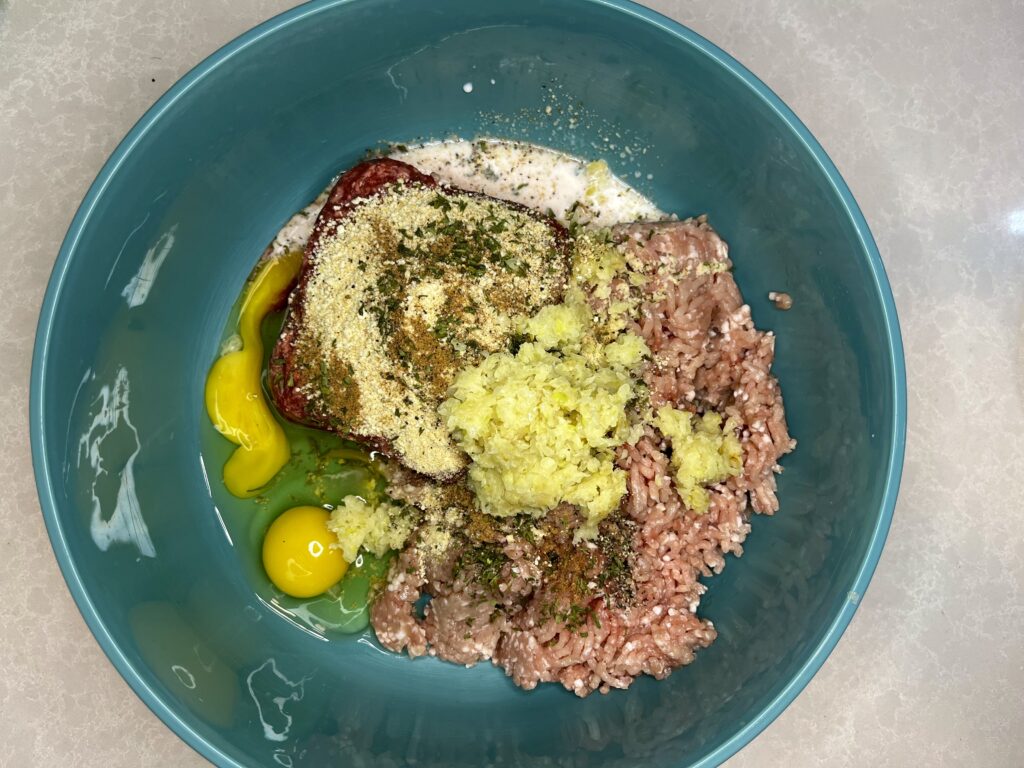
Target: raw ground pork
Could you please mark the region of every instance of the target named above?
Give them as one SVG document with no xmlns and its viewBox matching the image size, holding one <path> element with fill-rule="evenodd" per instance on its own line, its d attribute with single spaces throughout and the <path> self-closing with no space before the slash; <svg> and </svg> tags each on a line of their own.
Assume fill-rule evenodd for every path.
<svg viewBox="0 0 1024 768">
<path fill-rule="evenodd" d="M 704 515 L 685 509 L 674 489 L 666 444 L 652 426 L 636 444 L 620 448 L 617 464 L 629 474 L 624 513 L 633 524 L 631 570 L 635 591 L 626 605 L 598 596 L 574 625 L 550 615 L 533 553 L 526 542 L 511 537 L 502 547 L 509 560 L 501 571 L 498 600 L 457 567 L 453 556 L 431 564 L 421 563 L 414 543 L 401 554 L 372 610 L 372 624 L 382 645 L 415 656 L 426 653 L 467 666 L 488 658 L 527 690 L 541 682 L 556 681 L 579 695 L 627 687 L 638 674 L 665 678 L 675 667 L 693 662 L 697 650 L 708 646 L 717 636 L 712 623 L 696 615 L 704 587 L 697 579 L 721 572 L 727 552 L 739 556 L 750 528 L 748 505 L 757 513 L 772 514 L 778 509 L 775 478 L 779 458 L 796 445 L 788 435 L 779 385 L 770 372 L 774 354 L 774 336 L 756 329 L 730 272 L 726 245 L 701 218 L 678 222 L 646 223 L 621 226 L 613 233 L 630 257 L 631 265 L 647 276 L 637 331 L 654 353 L 643 374 L 655 408 L 663 404 L 717 411 L 738 420 L 743 454 L 743 473 L 711 488 L 711 506 Z M 421 617 L 414 607 L 424 591 L 432 596 Z"/>
</svg>

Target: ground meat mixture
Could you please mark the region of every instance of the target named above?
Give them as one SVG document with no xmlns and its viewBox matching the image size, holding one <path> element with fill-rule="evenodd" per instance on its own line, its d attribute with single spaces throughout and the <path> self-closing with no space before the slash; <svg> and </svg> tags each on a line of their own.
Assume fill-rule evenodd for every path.
<svg viewBox="0 0 1024 768">
<path fill-rule="evenodd" d="M 540 520 L 492 523 L 489 533 L 468 539 L 453 536 L 440 557 L 420 545 L 432 537 L 426 528 L 400 554 L 370 616 L 383 646 L 415 656 L 428 654 L 467 666 L 488 659 L 506 671 L 516 684 L 529 690 L 541 682 L 557 682 L 578 695 L 628 686 L 641 673 L 664 678 L 716 639 L 715 627 L 697 614 L 705 577 L 722 571 L 727 553 L 739 556 L 750 527 L 750 511 L 772 515 L 778 508 L 775 479 L 779 458 L 796 446 L 787 431 L 780 389 L 770 371 L 774 356 L 774 335 L 757 330 L 733 278 L 725 242 L 701 219 L 615 227 L 611 235 L 637 272 L 644 274 L 633 331 L 642 337 L 653 354 L 642 372 L 651 408 L 667 405 L 696 413 L 715 411 L 732 420 L 742 447 L 742 472 L 708 488 L 711 504 L 702 515 L 684 506 L 674 486 L 669 441 L 650 425 L 637 440 L 618 449 L 617 465 L 628 474 L 627 494 L 619 511 L 603 521 L 597 539 L 572 545 L 573 508 L 559 507 Z M 407 499 L 429 493 L 412 482 L 404 485 Z M 471 505 L 458 512 L 463 528 L 472 514 Z"/>
</svg>

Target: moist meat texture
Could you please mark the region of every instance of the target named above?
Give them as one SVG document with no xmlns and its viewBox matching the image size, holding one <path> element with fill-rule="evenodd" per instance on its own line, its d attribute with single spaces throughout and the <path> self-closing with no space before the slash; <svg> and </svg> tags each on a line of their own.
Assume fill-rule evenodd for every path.
<svg viewBox="0 0 1024 768">
<path fill-rule="evenodd" d="M 510 344 L 515 334 L 515 319 L 562 299 L 570 266 L 569 235 L 553 218 L 515 204 L 445 185 L 405 163 L 386 158 L 360 163 L 344 174 L 330 192 L 309 240 L 299 281 L 289 299 L 287 317 L 269 364 L 269 386 L 277 407 L 289 419 L 313 427 L 331 430 L 378 450 L 419 474 L 445 481 L 459 476 L 468 460 L 452 442 L 436 411 L 457 371 Z"/>
<path fill-rule="evenodd" d="M 556 682 L 580 696 L 626 687 L 641 673 L 662 679 L 713 642 L 717 630 L 696 612 L 706 587 L 700 579 L 720 573 L 729 553 L 740 556 L 752 513 L 773 514 L 778 508 L 775 479 L 779 458 L 796 446 L 787 431 L 780 388 L 770 370 L 774 355 L 774 335 L 756 329 L 731 273 L 726 244 L 702 218 L 683 221 L 633 224 L 617 227 L 611 235 L 634 269 L 645 276 L 633 329 L 653 352 L 643 372 L 652 407 L 668 406 L 697 413 L 716 411 L 730 418 L 742 447 L 742 470 L 707 489 L 711 500 L 704 513 L 688 507 L 681 497 L 670 465 L 671 446 L 665 436 L 649 424 L 636 442 L 619 447 L 617 465 L 628 474 L 628 492 L 620 511 L 602 522 L 601 534 L 580 564 L 568 561 L 574 551 L 564 532 L 574 529 L 573 509 L 560 507 L 526 530 L 512 528 L 490 539 L 476 535 L 476 545 L 455 544 L 440 558 L 423 545 L 424 533 L 403 550 L 371 612 L 373 626 L 383 646 L 415 656 L 428 653 L 465 666 L 489 659 L 526 690 L 542 682 Z M 389 492 L 414 504 L 424 504 L 424 488 L 395 479 Z M 415 607 L 423 592 L 433 595 L 421 619 Z M 570 576 L 568 593 L 555 579 Z"/>
</svg>

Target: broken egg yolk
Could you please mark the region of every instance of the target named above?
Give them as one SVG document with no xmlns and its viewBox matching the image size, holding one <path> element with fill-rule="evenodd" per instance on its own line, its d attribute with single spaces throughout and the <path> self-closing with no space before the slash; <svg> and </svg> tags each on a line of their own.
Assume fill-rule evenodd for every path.
<svg viewBox="0 0 1024 768">
<path fill-rule="evenodd" d="M 337 544 L 337 537 L 328 528 L 329 511 L 311 505 L 290 508 L 276 518 L 269 528 L 263 541 L 262 554 L 263 565 L 271 581 L 279 590 L 293 597 L 304 598 L 319 595 L 341 580 L 349 566 Z"/>
<path fill-rule="evenodd" d="M 237 497 L 251 497 L 272 479 L 290 458 L 290 448 L 285 433 L 274 417 L 264 395 L 261 378 L 264 349 L 260 332 L 261 324 L 266 315 L 279 305 L 297 277 L 302 261 L 302 251 L 291 251 L 265 262 L 247 287 L 239 315 L 238 331 L 241 347 L 223 354 L 213 365 L 206 381 L 205 398 L 208 414 L 218 432 L 238 446 L 224 466 L 223 477 L 226 488 Z"/>
</svg>

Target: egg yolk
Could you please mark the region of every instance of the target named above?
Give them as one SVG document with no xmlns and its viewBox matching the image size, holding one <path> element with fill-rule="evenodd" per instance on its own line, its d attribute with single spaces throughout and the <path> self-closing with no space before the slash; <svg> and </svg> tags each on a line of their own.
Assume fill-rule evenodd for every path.
<svg viewBox="0 0 1024 768">
<path fill-rule="evenodd" d="M 302 251 L 291 251 L 265 263 L 247 288 L 239 316 L 238 333 L 241 339 L 241 348 L 224 354 L 212 366 L 206 382 L 205 397 L 208 414 L 216 429 L 229 440 L 239 446 L 226 463 L 223 472 L 225 486 L 236 497 L 254 496 L 290 459 L 290 450 L 286 435 L 274 417 L 266 401 L 261 380 L 264 349 L 260 332 L 261 320 L 279 304 L 296 278 L 302 262 Z"/>
<path fill-rule="evenodd" d="M 338 539 L 327 527 L 329 513 L 320 507 L 302 506 L 289 509 L 276 518 L 269 528 L 263 541 L 262 556 L 264 567 L 272 583 L 283 592 L 294 597 L 303 598 L 319 595 L 338 582 L 345 574 L 349 565 L 336 545 Z"/>
</svg>

